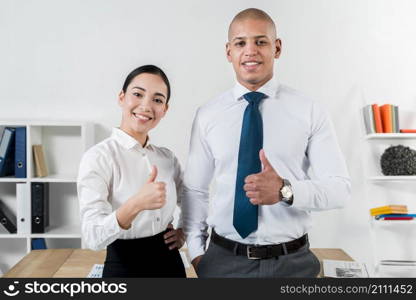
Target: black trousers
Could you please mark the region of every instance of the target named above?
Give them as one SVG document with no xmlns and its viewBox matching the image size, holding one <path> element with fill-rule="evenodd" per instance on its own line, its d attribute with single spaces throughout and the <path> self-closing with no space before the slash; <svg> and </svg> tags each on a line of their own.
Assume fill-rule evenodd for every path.
<svg viewBox="0 0 416 300">
<path fill-rule="evenodd" d="M 103 271 L 103 278 L 117 277 L 186 277 L 184 266 L 180 255 L 178 249 L 169 250 L 168 245 L 164 243 L 163 235 L 168 231 L 164 231 L 154 236 L 143 238 L 125 240 L 119 239 L 107 246 L 107 253 Z"/>
</svg>

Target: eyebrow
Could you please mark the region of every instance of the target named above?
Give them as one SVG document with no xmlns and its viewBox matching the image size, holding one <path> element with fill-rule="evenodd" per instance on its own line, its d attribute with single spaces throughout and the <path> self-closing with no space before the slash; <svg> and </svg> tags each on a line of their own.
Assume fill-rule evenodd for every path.
<svg viewBox="0 0 416 300">
<path fill-rule="evenodd" d="M 267 38 L 267 36 L 265 35 L 260 35 L 252 37 L 256 39 L 263 38 Z M 248 38 L 246 37 L 236 37 L 231 41 L 238 40 L 244 40 Z"/>
<path fill-rule="evenodd" d="M 132 87 L 132 89 L 139 89 L 145 92 L 146 92 L 146 89 L 143 88 L 138 86 L 134 86 L 136 87 Z M 159 92 L 156 92 L 155 95 L 160 96 L 164 98 L 165 98 L 167 97 L 163 94 Z"/>
</svg>

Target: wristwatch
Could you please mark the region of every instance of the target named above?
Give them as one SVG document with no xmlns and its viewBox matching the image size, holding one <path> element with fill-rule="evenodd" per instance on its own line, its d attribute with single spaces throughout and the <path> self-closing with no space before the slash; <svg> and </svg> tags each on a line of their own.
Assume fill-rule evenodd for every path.
<svg viewBox="0 0 416 300">
<path fill-rule="evenodd" d="M 281 189 L 280 188 L 281 201 L 289 205 L 292 205 L 293 203 L 293 194 L 292 187 L 288 179 L 283 179 L 283 185 Z"/>
</svg>

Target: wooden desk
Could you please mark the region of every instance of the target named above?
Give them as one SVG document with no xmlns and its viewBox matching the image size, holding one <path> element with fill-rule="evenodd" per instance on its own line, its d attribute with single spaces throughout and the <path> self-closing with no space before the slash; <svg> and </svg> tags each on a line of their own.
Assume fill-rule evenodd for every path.
<svg viewBox="0 0 416 300">
<path fill-rule="evenodd" d="M 31 278 L 35 277 L 42 278 L 85 278 L 89 273 L 94 264 L 103 264 L 105 257 L 106 251 L 95 251 L 84 249 L 49 249 L 45 250 L 33 250 L 27 255 L 2 277 L 23 278 Z M 318 258 L 321 263 L 321 273 L 322 271 L 322 260 L 326 259 L 345 260 L 352 261 L 353 259 L 341 249 L 316 248 L 311 250 Z M 192 278 L 197 277 L 192 266 L 186 269 L 187 277 Z"/>
</svg>

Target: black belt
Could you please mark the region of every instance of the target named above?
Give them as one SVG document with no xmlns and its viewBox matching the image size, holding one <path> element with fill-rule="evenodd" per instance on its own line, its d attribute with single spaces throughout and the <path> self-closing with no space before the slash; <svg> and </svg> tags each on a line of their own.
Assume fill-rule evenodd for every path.
<svg viewBox="0 0 416 300">
<path fill-rule="evenodd" d="M 288 242 L 279 244 L 265 245 L 250 245 L 244 244 L 227 239 L 219 235 L 213 230 L 212 231 L 211 241 L 215 244 L 233 252 L 236 255 L 246 256 L 250 259 L 263 259 L 275 257 L 295 252 L 300 248 L 305 245 L 308 241 L 308 235 L 306 234 L 299 238 L 295 240 Z"/>
</svg>

